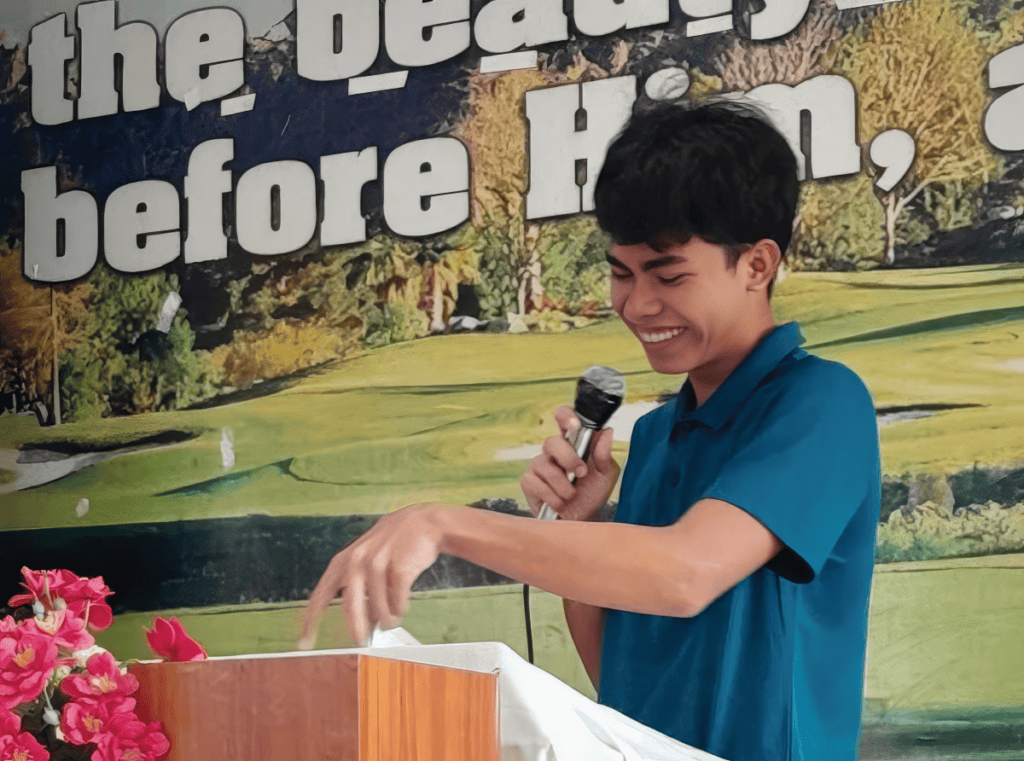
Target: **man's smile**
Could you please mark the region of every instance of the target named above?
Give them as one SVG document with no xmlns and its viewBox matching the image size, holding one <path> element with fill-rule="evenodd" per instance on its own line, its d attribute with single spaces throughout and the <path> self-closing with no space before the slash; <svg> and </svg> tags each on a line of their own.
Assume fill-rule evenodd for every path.
<svg viewBox="0 0 1024 761">
<path fill-rule="evenodd" d="M 667 328 L 645 331 L 638 328 L 635 332 L 644 343 L 660 343 L 668 340 L 684 332 L 686 328 Z"/>
</svg>

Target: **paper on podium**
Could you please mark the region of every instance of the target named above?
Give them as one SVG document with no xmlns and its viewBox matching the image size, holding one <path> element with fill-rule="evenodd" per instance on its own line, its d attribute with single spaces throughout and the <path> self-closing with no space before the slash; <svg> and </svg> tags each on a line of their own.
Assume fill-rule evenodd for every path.
<svg viewBox="0 0 1024 761">
<path fill-rule="evenodd" d="M 546 672 L 528 663 L 506 645 L 494 642 L 435 645 L 421 645 L 401 628 L 389 631 L 375 631 L 370 640 L 370 647 L 348 652 L 366 652 L 381 657 L 498 674 L 500 697 L 500 733 L 503 761 L 722 761 L 717 757 L 684 744 L 645 726 L 608 707 L 594 702 Z"/>
</svg>

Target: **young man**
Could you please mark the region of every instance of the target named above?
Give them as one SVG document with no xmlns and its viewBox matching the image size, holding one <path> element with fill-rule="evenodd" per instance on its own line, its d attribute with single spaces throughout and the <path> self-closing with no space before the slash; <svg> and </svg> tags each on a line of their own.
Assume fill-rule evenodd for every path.
<svg viewBox="0 0 1024 761">
<path fill-rule="evenodd" d="M 874 541 L 879 512 L 879 466 L 876 423 L 869 393 L 850 369 L 805 354 L 796 324 L 774 327 L 769 300 L 774 277 L 790 238 L 798 190 L 794 158 L 784 139 L 764 121 L 732 103 L 691 108 L 664 106 L 636 116 L 609 149 L 595 194 L 598 221 L 615 242 L 609 253 L 613 307 L 636 336 L 656 372 L 688 375 L 677 398 L 641 419 L 634 429 L 615 522 L 593 521 L 619 473 L 611 457 L 611 431 L 596 436 L 591 463 L 584 464 L 560 435 L 549 438 L 521 484 L 533 511 L 547 501 L 563 520 L 544 522 L 447 505 L 415 505 L 384 517 L 376 527 L 334 558 L 310 600 L 305 635 L 311 638 L 319 613 L 340 590 L 351 634 L 360 641 L 374 622 L 392 626 L 406 609 L 412 582 L 442 552 L 454 554 L 563 597 L 570 631 L 603 703 L 682 741 L 733 761 L 856 759 Z M 570 408 L 555 413 L 563 432 L 576 424 Z"/>
</svg>

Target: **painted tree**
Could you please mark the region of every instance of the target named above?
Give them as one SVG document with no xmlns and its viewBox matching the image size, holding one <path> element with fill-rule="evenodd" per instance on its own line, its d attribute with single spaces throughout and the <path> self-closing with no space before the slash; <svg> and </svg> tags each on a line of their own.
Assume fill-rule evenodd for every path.
<svg viewBox="0 0 1024 761">
<path fill-rule="evenodd" d="M 845 40 L 835 70 L 850 79 L 858 92 L 860 129 L 866 154 L 872 137 L 888 129 L 903 129 L 912 136 L 917 146 L 913 165 L 901 181 L 888 192 L 876 191 L 883 210 L 885 237 L 884 263 L 894 263 L 898 221 L 912 200 L 929 189 L 931 205 L 947 205 L 957 193 L 969 192 L 997 172 L 998 162 L 985 143 L 982 132 L 982 118 L 986 97 L 983 86 L 986 53 L 968 13 L 969 3 L 964 0 L 911 0 L 886 6 Z M 872 167 L 865 154 L 865 166 Z"/>
<path fill-rule="evenodd" d="M 432 242 L 420 240 L 404 240 L 393 241 L 383 235 L 379 237 L 387 243 L 373 256 L 363 277 L 365 284 L 376 288 L 380 302 L 378 310 L 419 311 L 428 315 L 429 322 L 421 332 L 410 323 L 407 331 L 409 339 L 429 332 L 443 332 L 456 306 L 459 285 L 476 283 L 479 278 L 478 265 L 479 255 L 468 242 L 472 238 L 470 227 L 467 225 Z M 419 319 L 410 314 L 412 321 Z"/>
<path fill-rule="evenodd" d="M 987 37 L 988 55 L 994 55 L 1024 41 L 1024 6 L 1019 3 L 1007 3 L 998 14 L 995 28 Z"/>
<path fill-rule="evenodd" d="M 805 18 L 793 32 L 780 40 L 768 42 L 754 42 L 737 37 L 721 59 L 720 69 L 725 91 L 746 91 L 767 83 L 798 84 L 812 77 L 829 72 L 835 61 L 843 31 L 839 24 L 840 16 L 833 3 L 826 0 L 815 0 Z"/>
<path fill-rule="evenodd" d="M 522 314 L 540 305 L 543 297 L 543 251 L 559 237 L 555 230 L 545 232 L 545 228 L 562 224 L 559 220 L 545 223 L 525 220 L 525 193 L 527 188 L 526 123 L 522 105 L 527 91 L 555 84 L 590 81 L 621 73 L 627 64 L 630 45 L 619 40 L 613 53 L 609 70 L 605 70 L 578 52 L 564 71 L 553 70 L 542 64 L 540 68 L 492 74 L 473 74 L 469 81 L 468 110 L 453 132 L 468 146 L 473 164 L 472 221 L 475 238 L 467 243 L 480 253 L 481 305 L 491 316 L 503 316 L 507 311 Z"/>
<path fill-rule="evenodd" d="M 595 314 L 610 304 L 609 278 L 603 266 L 609 242 L 592 215 L 579 215 L 543 226 L 541 235 L 545 238 L 538 242 L 538 248 L 543 251 L 542 283 L 545 290 L 545 303 L 562 312 L 578 314 Z"/>
<path fill-rule="evenodd" d="M 168 294 L 179 290 L 176 276 L 162 271 L 126 276 L 114 272 L 104 265 L 97 265 L 82 283 L 90 289 L 86 304 L 88 311 L 80 332 L 81 340 L 61 357 L 60 371 L 63 381 L 61 393 L 70 420 L 80 420 L 99 415 L 121 415 L 180 408 L 211 395 L 218 380 L 206 352 L 193 352 L 195 337 L 184 309 L 179 309 L 166 333 L 157 329 L 161 310 Z"/>
<path fill-rule="evenodd" d="M 876 266 L 885 241 L 882 223 L 882 212 L 872 190 L 872 180 L 865 173 L 845 177 L 806 181 L 801 185 L 800 208 L 801 225 L 791 244 L 790 257 L 795 269 L 826 270 L 855 266 Z"/>
<path fill-rule="evenodd" d="M 538 296 L 539 279 L 530 277 L 536 253 L 527 249 L 524 196 L 527 179 L 525 148 L 527 127 L 520 107 L 527 91 L 555 83 L 559 78 L 547 72 L 532 69 L 496 74 L 475 74 L 470 77 L 467 114 L 453 132 L 469 147 L 473 169 L 473 180 L 471 221 L 475 235 L 470 244 L 480 255 L 481 281 L 481 307 L 487 316 L 503 317 L 507 311 L 525 312 L 527 294 Z"/>
<path fill-rule="evenodd" d="M 61 421 L 61 411 L 58 367 L 62 353 L 73 348 L 82 339 L 88 318 L 87 302 L 92 288 L 86 283 L 47 286 L 34 283 L 22 275 L 20 245 L 13 250 L 0 246 L 0 348 L 6 349 L 8 368 L 5 372 L 10 384 L 19 375 L 29 398 L 43 397 L 50 386 L 54 419 L 58 425 Z"/>
</svg>

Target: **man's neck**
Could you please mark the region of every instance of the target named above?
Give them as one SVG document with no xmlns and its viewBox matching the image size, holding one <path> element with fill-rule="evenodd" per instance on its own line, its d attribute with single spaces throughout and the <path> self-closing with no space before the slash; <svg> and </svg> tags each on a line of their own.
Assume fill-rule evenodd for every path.
<svg viewBox="0 0 1024 761">
<path fill-rule="evenodd" d="M 697 406 L 702 405 L 739 365 L 764 337 L 774 329 L 774 321 L 769 310 L 764 318 L 747 324 L 744 330 L 730 342 L 731 346 L 713 361 L 690 372 L 688 377 L 694 392 Z"/>
</svg>

